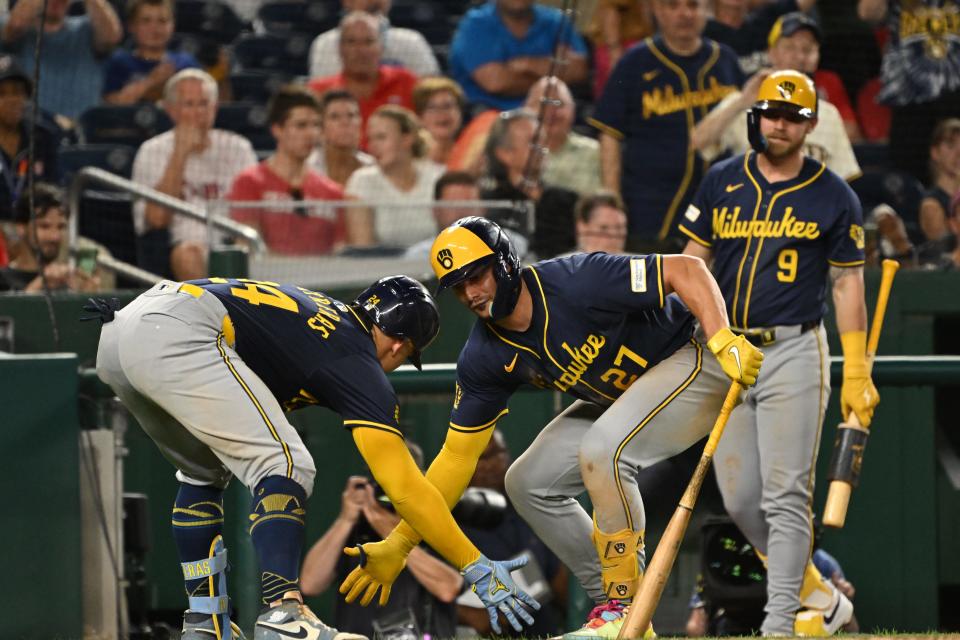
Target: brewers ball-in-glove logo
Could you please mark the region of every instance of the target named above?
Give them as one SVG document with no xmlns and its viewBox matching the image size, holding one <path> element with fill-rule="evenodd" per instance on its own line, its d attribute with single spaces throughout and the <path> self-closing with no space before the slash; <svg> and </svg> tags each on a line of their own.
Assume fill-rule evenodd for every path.
<svg viewBox="0 0 960 640">
<path fill-rule="evenodd" d="M 448 249 L 443 249 L 438 252 L 437 257 L 437 261 L 443 268 L 448 270 L 453 267 L 453 260 L 451 251 Z"/>
<path fill-rule="evenodd" d="M 616 590 L 619 596 L 623 597 L 627 595 L 628 591 L 627 585 L 623 584 L 619 584 L 618 586 L 617 584 Z"/>
<path fill-rule="evenodd" d="M 624 543 L 620 542 L 619 542 L 614 545 L 615 552 L 618 554 L 622 554 L 625 552 L 626 548 Z"/>
<path fill-rule="evenodd" d="M 785 81 L 780 83 L 777 87 L 778 91 L 783 99 L 788 101 L 792 99 L 792 95 L 796 90 L 796 84 L 790 81 Z"/>
</svg>

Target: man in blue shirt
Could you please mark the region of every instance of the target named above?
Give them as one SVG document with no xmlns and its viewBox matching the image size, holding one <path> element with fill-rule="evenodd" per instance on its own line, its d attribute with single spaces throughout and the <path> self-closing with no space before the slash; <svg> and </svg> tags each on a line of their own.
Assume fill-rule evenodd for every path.
<svg viewBox="0 0 960 640">
<path fill-rule="evenodd" d="M 100 58 L 110 52 L 122 39 L 122 29 L 118 17 L 107 0 L 84 0 L 86 15 L 67 17 L 68 0 L 48 0 L 46 13 L 42 15 L 42 0 L 20 0 L 2 23 L 0 38 L 4 50 L 14 53 L 18 62 L 31 75 L 35 65 L 34 42 L 37 28 L 44 29 L 44 44 L 40 62 L 43 68 L 37 94 L 42 109 L 74 120 L 86 109 L 99 103 L 103 77 L 103 67 Z"/>
<path fill-rule="evenodd" d="M 548 74 L 557 43 L 562 43 L 561 54 L 566 62 L 558 72 L 561 79 L 571 85 L 583 81 L 587 73 L 586 46 L 581 36 L 575 32 L 573 24 L 556 9 L 539 5 L 532 0 L 493 0 L 468 12 L 460 23 L 452 43 L 449 61 L 452 76 L 464 89 L 469 101 L 502 110 L 520 107 L 530 87 L 540 78 Z"/>
</svg>

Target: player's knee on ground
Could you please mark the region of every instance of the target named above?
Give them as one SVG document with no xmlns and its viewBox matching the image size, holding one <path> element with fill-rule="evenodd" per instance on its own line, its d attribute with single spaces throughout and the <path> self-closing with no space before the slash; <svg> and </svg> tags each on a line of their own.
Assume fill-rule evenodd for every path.
<svg viewBox="0 0 960 640">
<path fill-rule="evenodd" d="M 285 592 L 298 590 L 300 556 L 303 545 L 307 493 L 297 481 L 281 476 L 268 476 L 259 482 L 253 490 L 253 499 L 249 518 L 251 538 L 256 552 L 261 573 L 262 603 L 268 604 L 282 597 Z"/>
</svg>

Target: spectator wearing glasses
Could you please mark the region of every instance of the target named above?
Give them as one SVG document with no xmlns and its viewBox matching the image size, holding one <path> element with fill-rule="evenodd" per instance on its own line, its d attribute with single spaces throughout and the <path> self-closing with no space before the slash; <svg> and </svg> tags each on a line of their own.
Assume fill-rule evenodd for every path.
<svg viewBox="0 0 960 640">
<path fill-rule="evenodd" d="M 625 252 L 627 233 L 627 218 L 622 200 L 616 193 L 606 190 L 599 190 L 594 193 L 581 198 L 578 202 L 575 210 L 576 226 L 577 252 L 590 253 L 599 251 L 611 254 L 621 254 Z"/>
<path fill-rule="evenodd" d="M 433 77 L 420 80 L 414 88 L 413 93 L 414 110 L 431 138 L 429 159 L 440 166 L 446 166 L 463 123 L 463 110 L 465 103 L 465 96 L 460 86 L 451 79 L 443 77 Z"/>
<path fill-rule="evenodd" d="M 362 133 L 360 109 L 356 98 L 346 90 L 334 89 L 324 93 L 320 99 L 321 115 L 320 146 L 310 155 L 309 164 L 317 171 L 325 175 L 342 187 L 356 169 L 374 164 L 373 157 L 359 149 Z"/>
<path fill-rule="evenodd" d="M 525 108 L 535 113 L 542 114 L 542 143 L 549 152 L 545 160 L 542 178 L 544 183 L 569 189 L 583 196 L 601 188 L 599 144 L 596 140 L 572 131 L 575 114 L 574 101 L 567 84 L 555 77 L 544 77 L 533 85 L 526 99 Z"/>
<path fill-rule="evenodd" d="M 377 17 L 359 10 L 345 15 L 340 24 L 339 51 L 343 70 L 337 74 L 311 79 L 308 86 L 319 95 L 328 90 L 337 88 L 346 90 L 356 97 L 359 105 L 362 121 L 364 127 L 374 111 L 382 105 L 397 105 L 413 109 L 412 93 L 418 77 L 406 69 L 386 65 L 381 62 L 383 47 Z M 365 140 L 361 138 L 361 148 L 366 149 Z"/>
<path fill-rule="evenodd" d="M 314 95 L 306 88 L 290 85 L 281 88 L 272 98 L 268 107 L 268 118 L 271 132 L 277 143 L 276 152 L 263 161 L 242 171 L 234 180 L 228 199 L 241 202 L 262 201 L 273 203 L 289 203 L 290 206 L 255 208 L 234 208 L 230 214 L 235 220 L 258 228 L 271 252 L 292 255 L 314 255 L 330 253 L 345 241 L 345 223 L 340 209 L 313 207 L 294 204 L 303 200 L 343 200 L 343 191 L 333 181 L 310 168 L 307 159 L 317 144 L 320 133 L 320 106 Z"/>
<path fill-rule="evenodd" d="M 371 14 L 378 20 L 383 48 L 380 62 L 387 65 L 405 68 L 417 76 L 422 77 L 432 76 L 440 74 L 440 68 L 432 49 L 422 34 L 411 29 L 394 27 L 390 24 L 388 16 L 392 0 L 341 0 L 341 7 L 345 14 L 355 11 L 361 11 Z M 310 76 L 319 77 L 337 74 L 343 69 L 338 52 L 340 43 L 341 29 L 337 28 L 320 34 L 313 42 L 310 49 Z"/>
</svg>

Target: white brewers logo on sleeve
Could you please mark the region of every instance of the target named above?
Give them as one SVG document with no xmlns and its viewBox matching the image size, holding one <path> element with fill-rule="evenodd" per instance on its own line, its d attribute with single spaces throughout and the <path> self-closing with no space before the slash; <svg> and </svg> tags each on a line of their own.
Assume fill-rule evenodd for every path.
<svg viewBox="0 0 960 640">
<path fill-rule="evenodd" d="M 638 293 L 643 293 L 647 291 L 646 272 L 646 264 L 643 258 L 635 258 L 630 260 L 631 276 L 631 291 Z"/>
</svg>

